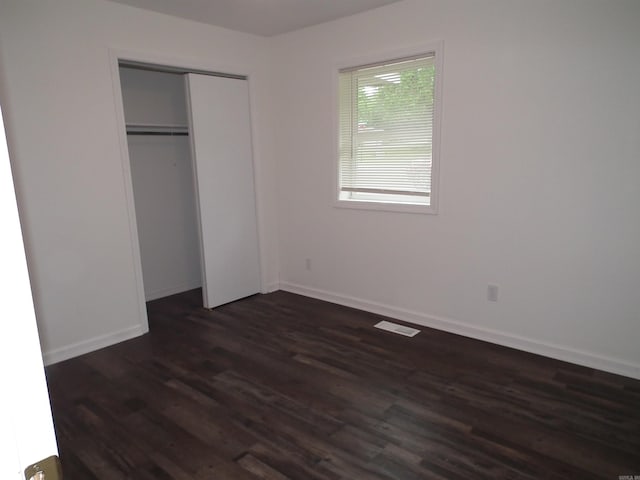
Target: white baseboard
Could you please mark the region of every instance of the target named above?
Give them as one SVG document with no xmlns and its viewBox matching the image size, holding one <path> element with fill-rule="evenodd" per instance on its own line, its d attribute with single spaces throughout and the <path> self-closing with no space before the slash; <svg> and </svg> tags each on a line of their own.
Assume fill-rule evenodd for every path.
<svg viewBox="0 0 640 480">
<path fill-rule="evenodd" d="M 277 281 L 273 282 L 267 283 L 265 288 L 261 293 L 265 294 L 273 292 L 280 290 L 280 282 Z"/>
<path fill-rule="evenodd" d="M 640 379 L 640 364 L 631 363 L 621 360 L 590 353 L 564 346 L 542 342 L 503 332 L 476 326 L 470 324 L 367 300 L 292 283 L 280 282 L 280 288 L 286 291 L 358 309 L 382 315 L 411 323 L 436 329 L 520 350 L 592 368 L 637 379 Z"/>
<path fill-rule="evenodd" d="M 43 352 L 43 360 L 45 365 L 50 365 L 56 363 L 81 355 L 127 340 L 140 336 L 148 332 L 144 327 L 137 325 L 113 333 L 102 335 L 86 340 L 52 350 Z"/>
<path fill-rule="evenodd" d="M 154 300 L 168 296 L 202 287 L 202 285 L 200 281 L 178 286 L 176 286 L 160 290 L 149 292 L 145 292 L 145 300 L 146 302 Z"/>
</svg>

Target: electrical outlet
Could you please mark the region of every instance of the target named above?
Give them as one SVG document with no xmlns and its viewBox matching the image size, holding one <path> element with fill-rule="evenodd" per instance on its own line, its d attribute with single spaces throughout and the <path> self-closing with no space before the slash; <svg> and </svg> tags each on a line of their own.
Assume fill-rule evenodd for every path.
<svg viewBox="0 0 640 480">
<path fill-rule="evenodd" d="M 497 302 L 498 300 L 499 287 L 496 285 L 489 284 L 487 290 L 487 298 L 488 300 L 493 302 Z"/>
<path fill-rule="evenodd" d="M 306 270 L 310 271 L 311 269 L 311 260 L 310 258 L 306 258 L 305 261 L 305 266 Z"/>
</svg>

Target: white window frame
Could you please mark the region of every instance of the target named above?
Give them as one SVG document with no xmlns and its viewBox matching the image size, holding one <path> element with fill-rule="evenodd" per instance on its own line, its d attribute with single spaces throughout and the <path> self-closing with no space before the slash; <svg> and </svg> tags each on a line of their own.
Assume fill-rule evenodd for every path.
<svg viewBox="0 0 640 480">
<path fill-rule="evenodd" d="M 416 45 L 409 48 L 370 54 L 339 61 L 335 66 L 333 74 L 334 122 L 333 136 L 334 140 L 334 166 L 332 200 L 335 207 L 343 208 L 427 214 L 437 214 L 439 202 L 439 180 L 442 97 L 443 55 L 443 41 L 436 41 L 426 44 Z M 389 62 L 400 61 L 406 58 L 423 56 L 434 55 L 435 72 L 432 153 L 430 205 L 425 205 L 391 202 L 389 197 L 372 194 L 359 194 L 360 199 L 340 199 L 340 193 L 339 116 L 340 112 L 339 97 L 339 74 L 341 70 Z"/>
</svg>

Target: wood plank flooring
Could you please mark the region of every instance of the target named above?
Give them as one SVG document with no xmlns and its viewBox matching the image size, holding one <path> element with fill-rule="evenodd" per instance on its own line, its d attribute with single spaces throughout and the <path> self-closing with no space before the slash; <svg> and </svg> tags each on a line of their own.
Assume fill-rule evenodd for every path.
<svg viewBox="0 0 640 480">
<path fill-rule="evenodd" d="M 198 307 L 200 293 L 196 290 L 148 303 L 150 334 L 46 368 L 65 480 L 179 479 L 280 480 L 548 479 L 618 479 L 619 475 L 640 475 L 640 381 L 617 376 L 430 329 L 411 339 L 372 328 L 383 317 L 284 292 L 259 295 L 209 311 Z"/>
</svg>

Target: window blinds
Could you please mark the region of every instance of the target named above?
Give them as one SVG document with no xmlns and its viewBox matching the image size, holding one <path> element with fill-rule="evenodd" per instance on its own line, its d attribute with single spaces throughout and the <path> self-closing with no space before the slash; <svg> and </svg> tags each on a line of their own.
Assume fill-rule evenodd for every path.
<svg viewBox="0 0 640 480">
<path fill-rule="evenodd" d="M 340 129 L 339 136 L 339 186 L 342 198 L 355 200 L 365 195 L 382 197 L 387 196 L 390 201 L 404 201 L 410 203 L 428 204 L 431 190 L 432 138 L 434 115 L 434 83 L 435 77 L 434 54 L 340 71 L 339 80 Z"/>
</svg>

